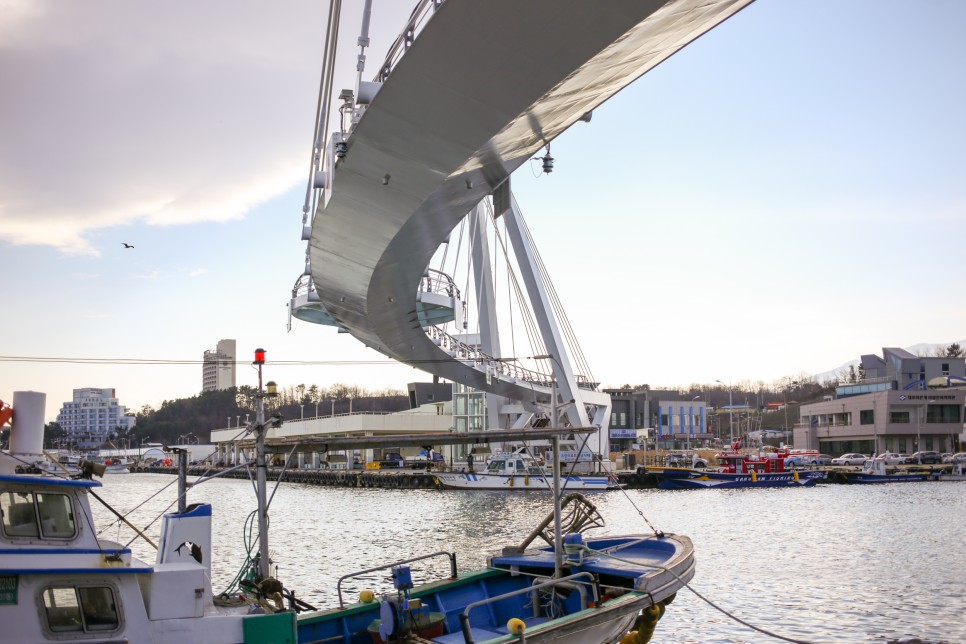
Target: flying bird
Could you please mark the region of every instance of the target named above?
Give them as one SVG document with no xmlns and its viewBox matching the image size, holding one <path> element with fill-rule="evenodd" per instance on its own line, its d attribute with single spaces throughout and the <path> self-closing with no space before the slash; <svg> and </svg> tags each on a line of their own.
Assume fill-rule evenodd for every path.
<svg viewBox="0 0 966 644">
<path fill-rule="evenodd" d="M 130 249 L 135 247 L 134 246 L 125 242 L 121 242 L 126 249 Z"/>
</svg>

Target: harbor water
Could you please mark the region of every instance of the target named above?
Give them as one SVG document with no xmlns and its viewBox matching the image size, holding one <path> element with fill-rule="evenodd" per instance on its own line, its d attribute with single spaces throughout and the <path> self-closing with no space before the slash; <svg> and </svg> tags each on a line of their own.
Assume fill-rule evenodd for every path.
<svg viewBox="0 0 966 644">
<path fill-rule="evenodd" d="M 778 635 L 808 642 L 881 642 L 915 637 L 934 642 L 966 643 L 966 482 L 924 482 L 859 486 L 822 485 L 812 488 L 686 491 L 636 490 L 594 493 L 589 497 L 599 507 L 609 533 L 651 533 L 651 528 L 688 535 L 693 540 L 698 564 L 691 587 L 708 601 L 682 589 L 657 628 L 653 642 L 756 642 L 780 641 L 742 625 L 718 609 Z M 460 571 L 480 567 L 487 553 L 520 542 L 553 507 L 547 492 L 492 492 L 334 488 L 282 483 L 271 502 L 271 555 L 278 568 L 278 577 L 302 599 L 320 608 L 337 606 L 336 589 L 339 578 L 348 573 L 443 550 L 456 552 Z M 212 586 L 216 593 L 226 588 L 245 559 L 246 542 L 257 542 L 257 533 L 245 535 L 245 522 L 256 505 L 251 481 L 217 479 L 189 490 L 188 501 L 213 504 Z M 107 476 L 96 493 L 156 541 L 161 523 L 154 519 L 176 499 L 177 487 L 171 475 L 129 474 Z M 391 587 L 387 572 L 342 582 L 346 602 L 353 602 L 363 587 L 386 593 Z M 135 534 L 92 499 L 103 537 L 127 543 Z M 413 564 L 414 574 L 421 582 L 448 572 L 447 558 Z M 154 550 L 140 538 L 130 544 L 136 555 L 153 562 Z"/>
</svg>

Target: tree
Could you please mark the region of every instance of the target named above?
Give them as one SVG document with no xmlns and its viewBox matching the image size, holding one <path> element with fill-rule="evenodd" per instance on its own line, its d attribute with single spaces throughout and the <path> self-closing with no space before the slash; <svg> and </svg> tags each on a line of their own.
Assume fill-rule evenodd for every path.
<svg viewBox="0 0 966 644">
<path fill-rule="evenodd" d="M 964 351 L 958 343 L 953 343 L 947 347 L 941 357 L 957 358 L 964 356 Z"/>
<path fill-rule="evenodd" d="M 45 446 L 53 446 L 53 442 L 66 436 L 65 430 L 56 422 L 52 422 L 44 425 L 44 436 L 43 440 Z"/>
</svg>

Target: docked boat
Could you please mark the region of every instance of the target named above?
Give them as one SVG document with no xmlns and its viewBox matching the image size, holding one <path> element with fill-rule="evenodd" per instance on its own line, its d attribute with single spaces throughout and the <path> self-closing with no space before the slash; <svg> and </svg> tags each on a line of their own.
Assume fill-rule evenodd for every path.
<svg viewBox="0 0 966 644">
<path fill-rule="evenodd" d="M 152 563 L 137 559 L 126 545 L 98 538 L 90 503 L 101 484 L 89 478 L 94 469 L 83 467 L 81 476 L 56 476 L 32 465 L 41 459 L 45 394 L 16 391 L 9 452 L 0 455 L 0 614 L 8 641 L 131 641 L 165 643 L 177 640 L 208 643 L 307 642 L 434 642 L 438 644 L 509 641 L 508 633 L 531 642 L 614 642 L 632 630 L 652 629 L 676 593 L 694 576 L 694 548 L 687 537 L 660 532 L 619 536 L 588 536 L 585 531 L 604 525 L 597 508 L 580 494 L 554 497 L 554 511 L 520 543 L 488 557 L 485 569 L 458 572 L 454 553 L 439 552 L 344 575 L 344 579 L 386 569 L 392 572 L 393 591 L 381 594 L 364 590 L 356 603 L 346 604 L 338 587 L 338 607 L 320 611 L 302 601 L 272 576 L 268 546 L 265 427 L 263 406 L 251 430 L 256 434 L 259 550 L 239 575 L 241 594 L 213 596 L 210 584 L 212 505 L 205 503 L 186 505 L 186 481 L 179 480 L 179 511 L 164 515 L 156 560 Z M 450 577 L 415 586 L 409 563 L 437 556 L 450 557 Z M 531 431 L 530 436 L 555 441 L 575 428 Z M 359 437 L 356 441 L 399 441 L 398 437 Z"/>
<path fill-rule="evenodd" d="M 0 454 L 0 616 L 4 625 L 5 642 L 81 641 L 196 642 L 226 643 L 248 642 L 246 631 L 292 621 L 292 616 L 250 615 L 251 603 L 240 602 L 231 607 L 215 606 L 210 584 L 211 507 L 203 503 L 164 517 L 156 561 L 150 563 L 137 559 L 126 545 L 99 538 L 90 506 L 101 484 L 88 478 L 95 469 L 81 467 L 81 475 L 57 474 L 37 465 L 45 459 L 42 448 L 45 393 L 15 391 L 9 452 Z"/>
<path fill-rule="evenodd" d="M 758 452 L 754 453 L 741 452 L 740 441 L 736 441 L 730 449 L 715 455 L 717 468 L 696 469 L 692 468 L 648 468 L 657 478 L 657 484 L 660 489 L 757 488 L 812 486 L 825 478 L 825 472 L 821 470 L 808 470 L 786 469 L 785 464 L 788 457 L 788 451 L 783 449 L 765 453 Z"/>
<path fill-rule="evenodd" d="M 531 455 L 521 449 L 510 453 L 496 453 L 488 460 L 484 469 L 478 473 L 467 468 L 457 471 L 436 473 L 435 478 L 441 487 L 448 489 L 483 490 L 551 490 L 553 475 Z M 561 476 L 561 488 L 567 491 L 613 490 L 622 488 L 618 479 L 610 474 L 602 473 L 598 475 L 581 475 L 573 474 Z"/>
<path fill-rule="evenodd" d="M 933 479 L 935 475 L 919 472 L 899 471 L 887 472 L 885 460 L 870 459 L 865 461 L 860 471 L 840 471 L 835 474 L 835 479 L 839 482 L 853 484 L 864 484 L 910 482 L 919 482 Z"/>
<path fill-rule="evenodd" d="M 105 473 L 114 474 L 118 474 L 129 473 L 131 465 L 133 465 L 133 461 L 120 458 L 107 458 L 103 460 L 103 464 L 105 467 Z"/>
</svg>

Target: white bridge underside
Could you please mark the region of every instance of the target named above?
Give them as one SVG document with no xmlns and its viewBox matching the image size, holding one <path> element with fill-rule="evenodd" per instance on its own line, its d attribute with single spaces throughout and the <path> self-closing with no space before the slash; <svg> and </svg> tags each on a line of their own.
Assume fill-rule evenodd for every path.
<svg viewBox="0 0 966 644">
<path fill-rule="evenodd" d="M 359 340 L 387 356 L 450 380 L 522 401 L 549 401 L 550 389 L 507 377 L 488 377 L 484 371 L 450 356 L 428 337 L 417 320 L 416 299 L 420 279 L 436 251 L 467 212 L 509 178 L 511 173 L 584 115 L 705 32 L 749 4 L 752 0 L 692 0 L 672 1 L 608 0 L 605 4 L 583 0 L 445 0 L 392 71 L 349 138 L 347 156 L 337 163 L 327 201 L 321 201 L 313 222 L 310 253 L 313 280 L 324 305 L 338 323 Z"/>
</svg>

